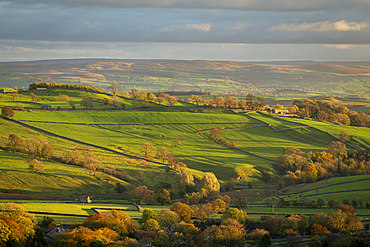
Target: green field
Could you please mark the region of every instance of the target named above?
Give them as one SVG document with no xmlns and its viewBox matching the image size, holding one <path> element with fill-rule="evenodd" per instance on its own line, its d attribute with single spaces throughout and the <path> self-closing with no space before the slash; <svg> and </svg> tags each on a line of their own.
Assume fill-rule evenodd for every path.
<svg viewBox="0 0 370 247">
<path fill-rule="evenodd" d="M 287 187 L 280 191 L 285 195 L 279 196 L 287 200 L 295 200 L 308 195 L 310 196 L 306 197 L 310 200 L 316 200 L 320 198 L 326 201 L 333 200 L 337 200 L 341 202 L 343 199 L 354 200 L 362 200 L 363 202 L 370 201 L 370 195 L 369 191 L 361 191 L 363 189 L 370 189 L 370 175 L 356 175 L 358 176 L 339 177 L 335 177 L 326 179 L 313 183 L 303 184 L 292 186 Z M 314 195 L 318 193 L 325 193 L 321 195 Z M 353 190 L 360 190 L 360 191 L 351 191 Z M 334 193 L 327 193 L 328 192 L 336 192 Z M 370 215 L 370 209 L 368 209 L 369 213 Z M 344 183 L 342 184 L 336 184 L 338 183 Z M 362 180 L 367 179 L 369 180 Z"/>
<path fill-rule="evenodd" d="M 47 121 L 91 124 L 89 125 L 77 125 L 50 123 L 26 122 L 31 125 L 54 133 L 81 141 L 124 152 L 129 154 L 140 155 L 141 144 L 147 142 L 152 143 L 156 147 L 165 146 L 182 162 L 194 171 L 206 172 L 211 170 L 222 180 L 230 179 L 237 171 L 241 170 L 248 175 L 250 181 L 256 181 L 261 169 L 271 170 L 271 162 L 258 157 L 222 146 L 208 139 L 205 134 L 199 134 L 198 131 L 209 130 L 215 127 L 223 129 L 220 136 L 228 141 L 234 141 L 238 148 L 261 156 L 270 159 L 275 159 L 281 154 L 283 147 L 298 147 L 305 151 L 319 151 L 326 150 L 327 146 L 334 139 L 328 135 L 311 128 L 286 130 L 278 132 L 268 127 L 246 128 L 253 126 L 259 126 L 263 124 L 248 116 L 208 110 L 201 112 L 177 111 L 173 112 L 155 111 L 74 111 L 16 112 L 15 119 L 21 120 Z M 290 123 L 253 112 L 252 116 L 267 122 L 278 129 L 300 126 L 300 124 Z M 140 125 L 149 123 L 194 123 L 191 125 Z M 179 147 L 174 147 L 173 142 L 177 137 L 182 143 Z M 98 125 L 100 124 L 137 124 L 135 125 Z M 204 125 L 200 123 L 213 123 Z"/>
<path fill-rule="evenodd" d="M 28 168 L 28 161 L 30 157 L 23 155 L 7 152 L 0 150 L 0 193 L 9 194 L 23 194 L 26 196 L 41 197 L 50 196 L 58 198 L 59 197 L 76 197 L 89 193 L 95 192 L 99 194 L 112 193 L 114 187 L 113 183 L 118 180 L 111 176 L 101 173 L 96 176 L 90 176 L 86 169 L 80 167 L 68 165 L 60 163 L 42 160 L 43 164 L 45 167 L 43 171 L 36 173 L 31 172 Z M 105 181 L 111 181 L 108 183 Z"/>
<path fill-rule="evenodd" d="M 76 109 L 84 109 L 85 107 L 81 105 L 83 98 L 88 98 L 92 99 L 93 110 L 97 108 L 104 109 L 113 109 L 114 107 L 112 103 L 113 101 L 113 96 L 98 93 L 81 91 L 77 90 L 67 90 L 59 89 L 55 90 L 51 89 L 46 91 L 21 92 L 16 96 L 16 101 L 24 101 L 28 103 L 22 103 L 25 109 L 41 109 L 41 104 L 47 104 L 52 106 L 52 109 L 72 109 L 70 103 L 66 101 L 59 101 L 59 95 L 67 95 L 70 101 L 74 103 Z M 7 106 L 14 107 L 18 107 L 17 102 L 12 102 L 13 98 L 11 94 L 0 94 L 0 107 Z M 125 108 L 142 107 L 142 101 L 138 100 L 124 99 L 126 98 L 119 97 L 117 102 L 125 105 Z M 35 94 L 40 97 L 37 105 L 30 101 L 33 99 L 30 96 L 31 92 Z M 102 102 L 103 99 L 108 99 L 111 104 L 105 105 Z M 157 107 L 157 105 L 149 102 L 148 107 Z M 186 103 L 179 103 L 180 106 Z"/>
<path fill-rule="evenodd" d="M 347 126 L 334 124 L 333 123 L 323 122 L 312 120 L 296 118 L 283 117 L 283 119 L 287 119 L 287 120 L 308 125 L 319 129 L 330 133 L 335 136 L 339 135 L 341 130 L 344 129 L 350 136 L 351 137 L 350 142 L 352 144 L 362 148 L 369 148 L 370 146 L 370 129 L 366 127 Z"/>
</svg>

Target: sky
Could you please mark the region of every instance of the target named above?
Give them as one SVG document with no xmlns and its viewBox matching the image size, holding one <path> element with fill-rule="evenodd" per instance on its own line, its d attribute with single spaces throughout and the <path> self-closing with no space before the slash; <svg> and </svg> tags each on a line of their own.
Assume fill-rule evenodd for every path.
<svg viewBox="0 0 370 247">
<path fill-rule="evenodd" d="M 19 61 L 53 59 L 88 58 L 140 59 L 183 59 L 192 60 L 199 59 L 249 61 L 302 60 L 330 61 L 335 60 L 370 60 L 370 0 L 0 0 L 0 61 Z"/>
</svg>

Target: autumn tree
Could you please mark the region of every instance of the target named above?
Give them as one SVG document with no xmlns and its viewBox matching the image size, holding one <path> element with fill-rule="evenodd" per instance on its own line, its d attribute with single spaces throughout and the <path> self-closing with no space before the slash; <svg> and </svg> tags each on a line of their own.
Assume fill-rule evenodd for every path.
<svg viewBox="0 0 370 247">
<path fill-rule="evenodd" d="M 55 240 L 55 244 L 58 246 L 105 246 L 113 244 L 118 240 L 119 234 L 113 230 L 106 227 L 100 229 L 94 230 L 81 226 L 75 228 L 71 228 L 71 229 L 58 235 Z"/>
<path fill-rule="evenodd" d="M 142 216 L 140 220 L 139 221 L 140 225 L 141 224 L 145 222 L 150 219 L 154 219 L 156 220 L 157 218 L 153 210 L 149 209 L 144 209 L 142 213 Z"/>
<path fill-rule="evenodd" d="M 201 188 L 205 190 L 207 194 L 213 192 L 219 192 L 220 190 L 220 185 L 217 178 L 214 174 L 215 173 L 210 172 L 206 172 L 203 177 L 200 184 Z"/>
<path fill-rule="evenodd" d="M 110 90 L 111 88 L 111 92 L 115 97 L 118 93 L 118 83 L 115 81 L 111 81 L 109 87 Z"/>
<path fill-rule="evenodd" d="M 131 98 L 135 99 L 135 100 L 139 98 L 140 92 L 140 91 L 134 88 L 135 89 L 131 89 L 130 92 L 130 94 Z"/>
<path fill-rule="evenodd" d="M 145 195 L 147 191 L 148 190 L 146 186 L 139 186 L 134 189 L 130 191 L 130 197 L 136 202 L 134 203 L 140 204 L 140 202 L 143 198 L 144 200 Z"/>
<path fill-rule="evenodd" d="M 39 157 L 47 159 L 53 156 L 54 152 L 53 153 L 53 149 L 46 139 L 42 138 L 34 138 L 27 140 L 25 144 L 25 149 L 27 153 L 31 156 Z"/>
<path fill-rule="evenodd" d="M 80 104 L 82 106 L 86 108 L 86 109 L 89 108 L 93 108 L 93 104 L 91 98 L 85 97 L 84 97 Z"/>
<path fill-rule="evenodd" d="M 330 231 L 325 227 L 319 224 L 314 223 L 314 225 L 313 223 L 310 229 L 310 235 L 313 236 L 317 235 L 330 234 Z"/>
<path fill-rule="evenodd" d="M 156 198 L 157 202 L 158 202 L 162 205 L 169 204 L 171 203 L 171 197 L 169 191 L 165 189 L 163 189 L 159 190 L 156 194 Z"/>
<path fill-rule="evenodd" d="M 157 220 L 153 219 L 148 219 L 147 221 L 143 222 L 141 226 L 142 230 L 147 231 L 154 231 L 159 229 L 159 224 Z"/>
<path fill-rule="evenodd" d="M 12 108 L 8 107 L 7 108 L 6 106 L 2 108 L 2 116 L 7 118 L 11 118 L 14 117 L 14 112 Z"/>
<path fill-rule="evenodd" d="M 82 163 L 82 166 L 88 170 L 91 177 L 92 173 L 95 177 L 97 171 L 101 170 L 103 166 L 101 162 L 100 162 L 95 154 L 91 153 L 88 154 L 90 155 L 86 155 L 85 158 Z"/>
<path fill-rule="evenodd" d="M 165 160 L 167 160 L 169 152 L 167 148 L 162 146 L 160 148 L 159 146 L 156 153 L 156 157 L 157 159 L 161 159 L 164 164 Z"/>
<path fill-rule="evenodd" d="M 171 204 L 170 210 L 175 212 L 179 215 L 181 220 L 185 222 L 190 222 L 191 217 L 192 215 L 192 211 L 190 207 L 186 204 L 179 202 L 177 202 L 172 205 Z"/>
<path fill-rule="evenodd" d="M 31 101 L 34 102 L 38 102 L 40 100 L 39 96 L 33 93 L 30 93 Z"/>
<path fill-rule="evenodd" d="M 176 146 L 181 145 L 181 141 L 177 138 L 176 139 L 175 138 L 173 142 L 175 147 L 178 147 Z"/>
<path fill-rule="evenodd" d="M 167 102 L 169 106 L 173 106 L 177 103 L 178 99 L 176 96 L 170 96 L 166 98 Z"/>
<path fill-rule="evenodd" d="M 4 227 L 4 231 L 6 231 L 7 226 L 10 231 L 10 235 L 8 235 L 8 242 L 9 246 L 17 246 L 24 245 L 27 238 L 33 236 L 35 232 L 36 220 L 34 215 L 28 213 L 20 206 L 16 204 L 12 203 L 5 203 L 0 205 L 0 220 L 3 224 L 1 225 L 8 225 Z M 7 234 L 5 232 L 5 239 Z"/>
<path fill-rule="evenodd" d="M 343 142 L 344 143 L 348 142 L 350 139 L 350 137 L 348 133 L 343 129 L 342 129 L 340 134 L 339 135 L 339 140 Z"/>
<path fill-rule="evenodd" d="M 237 209 L 238 208 L 229 208 L 228 210 L 223 213 L 222 218 L 223 219 L 231 218 L 236 220 L 240 223 L 243 224 L 247 221 L 248 217 L 247 213 L 245 211 Z"/>
<path fill-rule="evenodd" d="M 36 159 L 33 159 L 28 161 L 29 169 L 30 170 L 35 173 L 42 171 L 44 168 L 44 166 L 41 161 L 40 161 Z"/>
<path fill-rule="evenodd" d="M 172 211 L 168 209 L 165 209 L 161 210 L 157 217 L 159 224 L 164 227 L 170 227 L 172 224 L 180 222 L 180 216 L 174 211 Z"/>
<path fill-rule="evenodd" d="M 103 104 L 106 106 L 110 104 L 110 102 L 109 98 L 104 98 L 103 100 Z"/>
<path fill-rule="evenodd" d="M 142 143 L 141 148 L 141 152 L 145 157 L 149 157 L 155 150 L 154 146 L 152 145 L 154 144 L 148 143 Z"/>
<path fill-rule="evenodd" d="M 4 220 L 0 220 L 0 244 L 1 246 L 5 246 L 9 239 L 11 234 L 11 231 L 9 227 Z"/>
<path fill-rule="evenodd" d="M 336 156 L 341 157 L 346 156 L 347 154 L 346 144 L 343 143 L 339 141 L 334 141 L 329 144 L 328 149 L 329 153 L 330 153 Z"/>
<path fill-rule="evenodd" d="M 188 102 L 192 102 L 196 104 L 198 107 L 199 105 L 199 104 L 203 102 L 203 98 L 200 96 L 196 95 L 192 95 L 188 98 Z"/>
<path fill-rule="evenodd" d="M 66 102 L 70 101 L 69 96 L 68 95 L 60 94 L 58 97 L 58 101 L 62 101 Z"/>
<path fill-rule="evenodd" d="M 157 98 L 154 93 L 150 92 L 147 96 L 147 100 L 151 102 L 157 101 L 156 100 Z"/>
<path fill-rule="evenodd" d="M 6 149 L 12 151 L 22 151 L 24 147 L 24 143 L 23 140 L 16 135 L 14 134 L 10 134 L 8 138 L 8 142 L 6 146 Z"/>
<path fill-rule="evenodd" d="M 139 100 L 145 101 L 146 100 L 148 95 L 147 94 L 147 93 L 143 91 L 143 92 L 140 93 L 138 97 Z"/>
<path fill-rule="evenodd" d="M 219 227 L 215 225 L 206 228 L 202 234 L 200 238 L 208 243 L 208 246 L 244 246 L 243 241 L 246 234 L 243 225 L 234 219 L 224 219 Z"/>
</svg>

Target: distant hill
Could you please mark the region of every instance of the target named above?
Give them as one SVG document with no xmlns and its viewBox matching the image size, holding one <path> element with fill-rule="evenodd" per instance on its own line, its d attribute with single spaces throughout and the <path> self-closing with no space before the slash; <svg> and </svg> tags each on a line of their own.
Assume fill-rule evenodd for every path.
<svg viewBox="0 0 370 247">
<path fill-rule="evenodd" d="M 127 91 L 133 88 L 148 91 L 205 91 L 215 94 L 245 94 L 251 92 L 259 95 L 272 96 L 307 97 L 324 94 L 341 96 L 356 95 L 362 97 L 370 95 L 369 85 L 370 79 L 370 62 L 332 62 L 300 61 L 248 62 L 197 60 L 150 60 L 128 59 L 64 59 L 62 60 L 48 60 L 0 63 L 0 86 L 26 88 L 30 82 L 52 82 L 79 83 L 96 87 L 108 89 L 109 81 L 118 81 L 121 91 Z"/>
</svg>

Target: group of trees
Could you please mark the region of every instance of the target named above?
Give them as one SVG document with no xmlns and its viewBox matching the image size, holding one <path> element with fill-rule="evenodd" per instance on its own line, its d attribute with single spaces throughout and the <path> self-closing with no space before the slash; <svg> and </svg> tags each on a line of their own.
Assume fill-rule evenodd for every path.
<svg viewBox="0 0 370 247">
<path fill-rule="evenodd" d="M 76 150 L 67 151 L 64 155 L 65 156 L 59 158 L 61 162 L 66 163 L 71 165 L 80 166 L 88 170 L 90 175 L 95 175 L 97 171 L 101 171 L 111 175 L 115 175 L 116 171 L 114 167 L 115 166 L 108 165 L 104 166 L 95 154 L 89 151 L 76 149 Z"/>
<path fill-rule="evenodd" d="M 233 141 L 228 142 L 228 141 L 222 139 L 220 131 L 221 130 L 217 128 L 213 128 L 207 135 L 210 140 L 215 141 L 215 142 L 227 147 L 231 149 L 235 148 L 236 146 L 235 142 Z"/>
<path fill-rule="evenodd" d="M 35 90 L 38 88 L 57 89 L 74 89 L 87 91 L 100 92 L 104 93 L 106 91 L 103 89 L 97 88 L 89 86 L 75 84 L 61 83 L 49 83 L 41 82 L 37 82 L 35 83 L 30 83 L 29 86 L 29 90 Z"/>
<path fill-rule="evenodd" d="M 26 244 L 27 238 L 31 238 L 35 236 L 36 220 L 34 215 L 27 213 L 23 208 L 16 204 L 10 203 L 5 203 L 0 205 L 0 246 L 22 246 Z"/>
<path fill-rule="evenodd" d="M 176 157 L 167 148 L 163 146 L 156 148 L 153 144 L 149 143 L 143 143 L 142 142 L 140 151 L 143 156 L 147 158 L 150 157 L 154 157 L 160 160 L 164 163 L 167 162 L 166 164 L 169 169 L 176 169 L 179 167 L 187 167 L 184 163 L 177 161 Z M 174 145 L 175 147 L 181 144 L 181 142 L 178 138 L 174 140 Z"/>
<path fill-rule="evenodd" d="M 368 240 L 364 237 L 356 237 L 356 232 L 364 229 L 363 225 L 357 217 L 353 208 L 347 205 L 341 206 L 332 213 L 320 213 L 310 216 L 291 214 L 280 216 L 263 216 L 258 220 L 250 219 L 245 211 L 234 208 L 221 207 L 227 202 L 217 199 L 208 205 L 211 213 L 222 213 L 221 220 L 215 220 L 197 216 L 199 208 L 179 202 L 172 204 L 169 209 L 163 209 L 157 213 L 150 209 L 144 209 L 140 218 L 137 223 L 132 221 L 131 217 L 126 212 L 113 210 L 103 214 L 92 214 L 81 224 L 76 224 L 65 231 L 56 235 L 53 239 L 45 238 L 46 234 L 57 226 L 52 218 L 46 217 L 38 223 L 33 215 L 26 213 L 23 208 L 18 205 L 9 203 L 0 205 L 0 246 L 56 246 L 109 246 L 113 245 L 134 246 L 245 246 L 246 244 L 254 246 L 271 246 L 270 236 L 283 237 L 292 246 L 299 245 L 299 236 L 310 234 L 309 246 L 338 246 L 331 243 L 332 233 L 347 232 L 354 235 L 335 235 L 337 239 L 347 236 L 348 246 L 365 246 Z"/>
<path fill-rule="evenodd" d="M 178 99 L 176 96 L 172 96 L 168 94 L 161 92 L 156 94 L 152 93 L 153 92 L 148 93 L 144 91 L 140 91 L 136 89 L 131 89 L 131 91 L 125 95 L 135 100 L 140 100 L 144 102 L 148 105 L 149 102 L 156 102 L 160 104 L 162 103 L 166 103 L 170 106 L 174 106 L 178 101 Z"/>
<path fill-rule="evenodd" d="M 163 205 L 171 203 L 171 195 L 173 196 L 177 195 L 182 198 L 185 203 L 192 204 L 205 203 L 221 198 L 219 195 L 220 185 L 216 176 L 210 172 L 205 173 L 202 179 L 195 179 L 193 175 L 188 172 L 184 169 L 182 169 L 176 174 L 173 175 L 176 176 L 176 184 L 174 187 L 170 184 L 163 182 L 160 183 L 152 189 L 150 189 L 146 186 L 139 186 L 131 190 L 129 194 L 133 201 L 138 204 L 150 204 L 159 203 Z M 221 197 L 229 203 L 230 199 L 226 197 Z"/>
<path fill-rule="evenodd" d="M 204 105 L 202 106 L 207 106 L 215 108 L 231 109 L 235 109 L 243 107 L 248 107 L 249 109 L 256 110 L 261 110 L 265 107 L 265 103 L 263 99 L 264 98 L 258 97 L 252 94 L 248 94 L 245 100 L 239 100 L 237 97 L 233 96 L 221 97 L 223 96 L 216 96 L 209 100 L 204 99 L 199 95 L 192 95 L 186 100 L 191 103 L 195 103 L 197 106 Z"/>
<path fill-rule="evenodd" d="M 10 134 L 6 141 L 5 148 L 7 151 L 18 152 L 27 154 L 32 157 L 37 158 L 41 158 L 49 160 L 52 160 L 73 165 L 80 166 L 87 169 L 90 175 L 95 175 L 97 171 L 101 171 L 108 174 L 115 176 L 116 175 L 116 171 L 114 167 L 110 165 L 106 165 L 104 166 L 95 154 L 91 152 L 84 150 L 78 150 L 78 149 L 65 152 L 63 156 L 55 156 L 53 149 L 46 139 L 41 137 L 24 140 L 14 134 Z M 44 166 L 42 162 L 36 159 L 29 160 L 29 169 L 33 172 L 37 172 L 43 170 Z"/>
<path fill-rule="evenodd" d="M 334 141 L 328 146 L 328 151 L 316 152 L 314 153 L 310 152 L 306 153 L 296 148 L 285 148 L 281 156 L 276 160 L 275 165 L 276 169 L 282 177 L 282 181 L 284 185 L 290 185 L 305 182 L 313 182 L 325 178 L 337 176 L 344 176 L 365 174 L 369 174 L 370 172 L 369 150 L 356 150 L 351 153 L 347 153 L 346 146 L 343 142 L 338 141 Z"/>
<path fill-rule="evenodd" d="M 2 112 L 1 114 L 3 117 L 10 118 L 14 117 L 14 112 L 12 108 L 8 107 L 4 107 L 2 108 Z"/>
<path fill-rule="evenodd" d="M 139 186 L 130 191 L 130 198 L 137 204 L 142 204 L 142 203 L 151 205 L 155 203 L 156 202 L 162 205 L 169 204 L 171 203 L 171 197 L 170 192 L 166 189 L 162 188 L 155 191 L 148 189 L 147 186 Z"/>
<path fill-rule="evenodd" d="M 293 104 L 289 109 L 290 113 L 295 114 L 301 117 L 307 117 L 323 121 L 333 122 L 344 125 L 359 126 L 370 126 L 370 116 L 362 112 L 359 113 L 348 109 L 347 107 L 340 105 L 336 105 L 326 101 L 303 99 L 305 100 L 294 100 Z"/>
<path fill-rule="evenodd" d="M 7 141 L 5 148 L 9 151 L 25 153 L 31 156 L 36 157 L 48 159 L 50 159 L 54 154 L 52 146 L 48 143 L 46 139 L 41 137 L 37 138 L 33 138 L 25 140 L 21 139 L 21 138 L 14 134 L 10 134 Z"/>
</svg>

